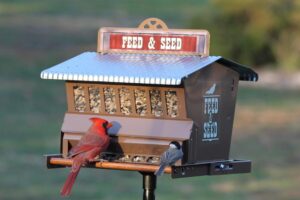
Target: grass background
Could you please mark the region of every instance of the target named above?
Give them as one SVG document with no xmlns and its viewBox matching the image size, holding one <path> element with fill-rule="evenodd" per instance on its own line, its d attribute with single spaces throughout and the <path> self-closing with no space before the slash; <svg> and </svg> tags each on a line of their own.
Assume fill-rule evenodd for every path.
<svg viewBox="0 0 300 200">
<path fill-rule="evenodd" d="M 197 13 L 197 9 L 203 5 L 204 0 L 170 1 L 143 1 L 139 0 L 125 1 L 92 1 L 67 0 L 63 1 L 53 0 L 38 1 L 34 0 L 21 1 L 15 0 L 0 0 L 0 125 L 1 129 L 0 150 L 0 199 L 31 199 L 59 199 L 59 191 L 68 173 L 68 169 L 56 170 L 47 170 L 42 155 L 48 153 L 57 153 L 59 149 L 59 133 L 66 107 L 64 85 L 63 81 L 51 81 L 41 80 L 39 76 L 42 70 L 85 51 L 95 51 L 97 28 L 105 26 L 111 26 L 134 27 L 147 17 L 157 17 L 162 19 L 172 28 L 189 28 L 190 20 Z M 240 88 L 238 96 L 231 153 L 231 158 L 250 159 L 254 162 L 252 174 L 206 177 L 200 177 L 172 180 L 168 175 L 158 179 L 157 199 L 231 199 L 300 199 L 299 187 L 300 179 L 299 169 L 300 165 L 300 122 L 300 90 L 256 88 L 254 83 L 247 83 Z M 129 172 L 105 170 L 83 169 L 80 173 L 72 195 L 70 199 L 101 199 L 105 200 L 116 199 L 140 199 L 142 195 L 141 176 L 135 172 Z"/>
</svg>

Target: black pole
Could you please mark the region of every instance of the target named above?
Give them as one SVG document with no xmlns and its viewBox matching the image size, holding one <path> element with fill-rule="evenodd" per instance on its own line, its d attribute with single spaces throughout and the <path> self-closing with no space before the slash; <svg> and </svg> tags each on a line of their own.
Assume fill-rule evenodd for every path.
<svg viewBox="0 0 300 200">
<path fill-rule="evenodd" d="M 155 200 L 155 196 L 156 182 L 156 175 L 155 177 L 154 173 L 146 172 L 141 172 L 141 173 L 143 176 L 143 190 L 144 188 L 143 196 L 143 200 Z"/>
</svg>

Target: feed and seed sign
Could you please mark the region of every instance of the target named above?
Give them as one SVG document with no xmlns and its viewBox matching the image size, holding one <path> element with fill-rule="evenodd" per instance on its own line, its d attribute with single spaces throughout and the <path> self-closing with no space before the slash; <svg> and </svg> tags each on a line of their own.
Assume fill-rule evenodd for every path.
<svg viewBox="0 0 300 200">
<path fill-rule="evenodd" d="M 115 52 L 138 53 L 146 53 L 169 54 L 179 54 L 208 56 L 208 50 L 209 32 L 202 30 L 176 30 L 169 29 L 168 31 L 154 30 L 137 29 L 129 28 L 103 28 L 99 30 L 98 41 L 98 52 Z"/>
</svg>

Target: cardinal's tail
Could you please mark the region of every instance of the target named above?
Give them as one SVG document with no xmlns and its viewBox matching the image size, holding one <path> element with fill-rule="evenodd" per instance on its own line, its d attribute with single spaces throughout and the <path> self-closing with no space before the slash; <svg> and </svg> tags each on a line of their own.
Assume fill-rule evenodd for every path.
<svg viewBox="0 0 300 200">
<path fill-rule="evenodd" d="M 165 167 L 167 166 L 163 165 L 160 165 L 159 169 L 156 170 L 154 174 L 157 176 L 159 176 L 163 175 Z"/>
<path fill-rule="evenodd" d="M 72 170 L 69 174 L 66 181 L 61 190 L 61 191 L 60 195 L 65 197 L 70 195 L 72 188 L 73 185 L 80 170 L 80 168 L 79 168 L 74 171 Z"/>
</svg>

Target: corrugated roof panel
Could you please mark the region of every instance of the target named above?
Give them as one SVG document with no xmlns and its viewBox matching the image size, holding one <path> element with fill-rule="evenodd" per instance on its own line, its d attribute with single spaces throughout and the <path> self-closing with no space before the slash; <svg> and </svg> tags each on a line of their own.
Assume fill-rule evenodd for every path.
<svg viewBox="0 0 300 200">
<path fill-rule="evenodd" d="M 59 64 L 54 66 L 41 72 L 41 79 L 54 79 L 78 81 L 118 82 L 125 83 L 149 84 L 170 85 L 181 85 L 181 79 L 190 74 L 212 63 L 221 58 L 218 56 L 211 56 L 203 58 L 196 56 L 167 55 L 145 54 L 120 54 L 116 53 L 112 54 L 101 54 L 93 52 L 86 52 Z"/>
</svg>

